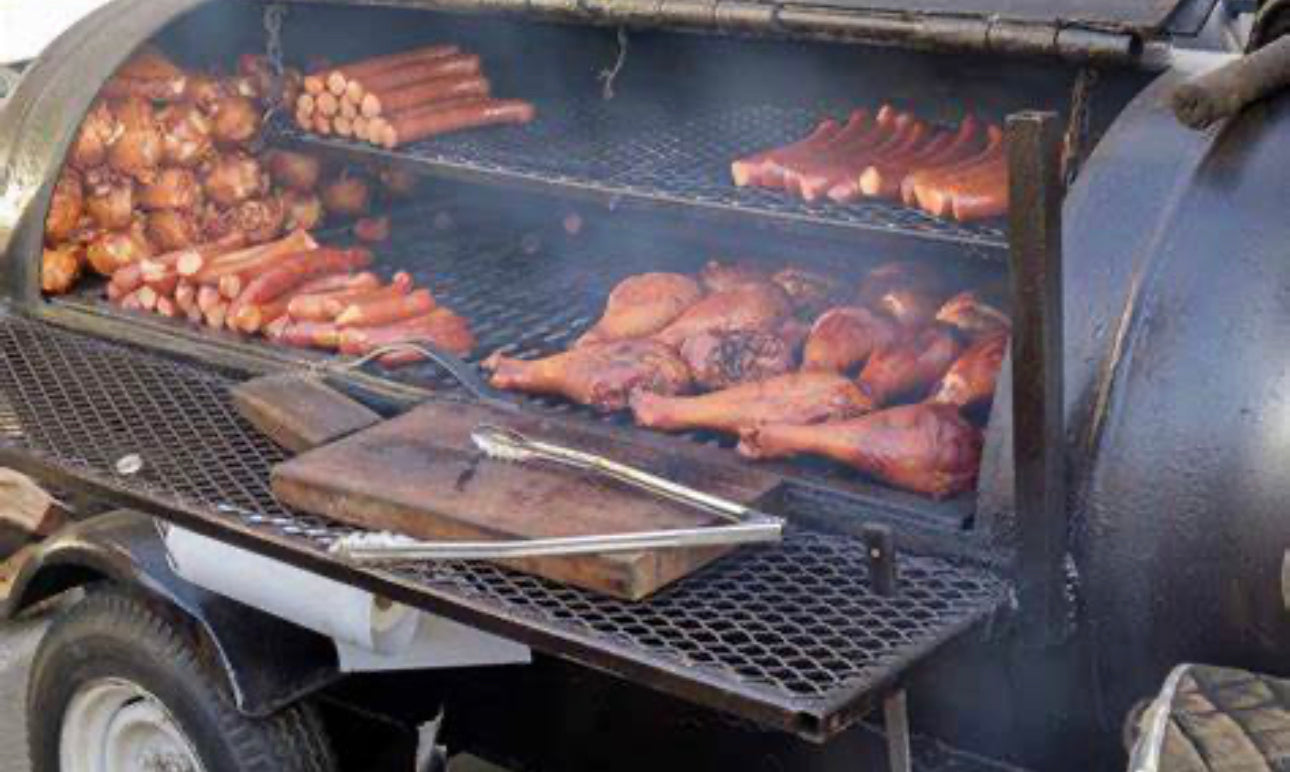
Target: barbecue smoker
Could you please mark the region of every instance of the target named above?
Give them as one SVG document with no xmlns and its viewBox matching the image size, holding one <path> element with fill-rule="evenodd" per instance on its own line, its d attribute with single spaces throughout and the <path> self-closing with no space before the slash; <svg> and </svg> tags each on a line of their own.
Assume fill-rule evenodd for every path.
<svg viewBox="0 0 1290 772">
<path fill-rule="evenodd" d="M 1281 510 L 1290 497 L 1290 387 L 1280 353 L 1290 332 L 1290 219 L 1290 104 L 1275 95 L 1205 133 L 1183 127 L 1168 106 L 1178 84 L 1232 56 L 1232 11 L 1208 1 L 1050 4 L 665 2 L 288 2 L 117 0 L 69 31 L 32 64 L 0 113 L 0 236 L 5 304 L 0 321 L 0 457 L 61 495 L 78 518 L 12 563 L 4 611 L 10 615 L 73 585 L 91 591 L 37 664 L 31 714 L 36 769 L 55 769 L 61 733 L 121 692 L 191 738 L 207 769 L 333 769 L 409 768 L 418 725 L 441 714 L 439 742 L 527 769 L 835 769 L 1112 769 L 1123 764 L 1119 730 L 1131 708 L 1184 659 L 1281 671 L 1290 636 L 1279 577 L 1290 530 Z M 249 51 L 302 68 L 315 55 L 339 62 L 450 40 L 481 54 L 497 87 L 534 103 L 537 120 L 387 149 L 299 131 L 284 110 L 270 118 L 263 141 L 353 163 L 380 161 L 422 175 L 422 193 L 395 211 L 381 264 L 410 271 L 472 325 L 480 342 L 470 364 L 502 346 L 517 355 L 554 353 L 593 323 L 615 281 L 645 270 L 695 271 L 712 256 L 784 257 L 847 277 L 893 257 L 924 262 L 970 286 L 1006 281 L 1015 331 L 988 420 L 978 490 L 939 501 L 897 491 L 828 465 L 793 461 L 770 467 L 784 478 L 757 506 L 788 519 L 783 544 L 741 550 L 639 602 L 616 600 L 476 561 L 355 565 L 326 551 L 348 528 L 280 506 L 269 490 L 269 469 L 286 455 L 233 412 L 229 389 L 258 374 L 319 369 L 320 355 L 117 309 L 94 283 L 53 299 L 40 296 L 38 276 L 45 217 L 65 154 L 101 86 L 138 46 L 153 41 L 188 67 L 218 67 Z M 735 157 L 801 137 L 820 113 L 889 102 L 947 121 L 970 111 L 1006 127 L 1013 203 L 1007 219 L 959 224 L 883 201 L 818 206 L 728 182 Z M 303 628 L 301 603 L 254 610 L 174 575 L 153 519 L 257 564 L 262 588 L 298 568 L 344 592 L 375 593 L 450 629 L 414 664 L 339 654 L 329 637 Z M 421 401 L 475 399 L 436 365 L 323 369 L 330 384 L 390 417 Z M 729 440 L 707 433 L 670 438 L 554 400 L 514 398 L 522 411 L 558 414 L 645 449 L 705 445 L 734 459 Z M 60 660 L 59 646 L 106 635 L 130 619 L 170 636 L 87 661 Z M 1272 41 L 1279 27 L 1274 3 L 1255 22 L 1252 47 Z M 176 663 L 169 680 L 147 681 L 159 661 Z M 261 746 L 222 743 L 232 726 Z"/>
</svg>

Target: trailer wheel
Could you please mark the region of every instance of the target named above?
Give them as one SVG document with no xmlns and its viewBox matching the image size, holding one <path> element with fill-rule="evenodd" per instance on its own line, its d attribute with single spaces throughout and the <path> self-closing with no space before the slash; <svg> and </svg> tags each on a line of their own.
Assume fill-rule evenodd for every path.
<svg viewBox="0 0 1290 772">
<path fill-rule="evenodd" d="M 301 703 L 259 721 L 242 715 L 235 708 L 226 679 L 193 626 L 164 603 L 116 586 L 94 591 L 54 623 L 41 642 L 33 663 L 27 696 L 28 742 L 33 772 L 88 772 L 92 770 L 162 769 L 183 772 L 335 772 L 336 763 L 315 710 Z"/>
</svg>

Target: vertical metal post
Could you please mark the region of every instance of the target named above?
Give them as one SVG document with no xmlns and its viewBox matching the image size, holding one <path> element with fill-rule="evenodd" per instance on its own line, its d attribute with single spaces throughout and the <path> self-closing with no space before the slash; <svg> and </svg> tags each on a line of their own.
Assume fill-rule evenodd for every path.
<svg viewBox="0 0 1290 772">
<path fill-rule="evenodd" d="M 894 536 L 890 528 L 882 525 L 866 524 L 861 531 L 865 542 L 869 561 L 869 571 L 870 583 L 874 593 L 880 596 L 896 595 L 898 579 L 896 550 Z"/>
<path fill-rule="evenodd" d="M 1064 192 L 1061 171 L 1061 123 L 1053 112 L 1023 112 L 1007 118 L 1007 139 L 1010 186 L 1010 254 L 1014 320 L 1011 348 L 1013 373 L 1015 492 L 1019 539 L 1019 596 L 1025 626 L 1041 642 L 1059 638 L 1065 626 L 1064 562 L 1067 546 L 1066 448 L 1064 420 L 1061 207 Z"/>
<path fill-rule="evenodd" d="M 874 594 L 881 597 L 895 596 L 899 592 L 897 554 L 894 535 L 890 527 L 874 524 L 866 524 L 861 531 L 866 545 L 870 583 Z M 883 699 L 884 727 L 887 743 L 888 767 L 891 772 L 912 772 L 912 756 L 906 692 L 902 687 L 888 694 Z"/>
<path fill-rule="evenodd" d="M 886 697 L 883 704 L 884 716 L 884 726 L 887 738 L 888 765 L 890 772 L 912 772 L 912 754 L 910 742 L 910 732 L 907 708 L 907 692 L 902 689 Z"/>
</svg>

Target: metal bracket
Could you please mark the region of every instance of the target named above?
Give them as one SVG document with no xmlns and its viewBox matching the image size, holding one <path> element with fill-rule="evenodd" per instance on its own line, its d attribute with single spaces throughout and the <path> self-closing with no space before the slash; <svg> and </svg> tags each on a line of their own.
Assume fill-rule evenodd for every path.
<svg viewBox="0 0 1290 772">
<path fill-rule="evenodd" d="M 1071 91 L 1071 106 L 1063 143 L 1062 166 L 1064 183 L 1068 187 L 1073 183 L 1078 174 L 1087 154 L 1093 90 L 1098 80 L 1098 71 L 1086 65 L 1078 71 Z"/>
<path fill-rule="evenodd" d="M 1026 112 L 1009 116 L 1006 126 L 1010 183 L 1010 256 L 1015 330 L 1011 338 L 1015 480 L 1019 541 L 1020 606 L 1029 630 L 1045 643 L 1064 635 L 1066 624 L 1065 560 L 1068 530 L 1066 445 L 1063 372 L 1064 368 L 1061 215 L 1064 188 L 1061 175 L 1060 121 L 1054 112 Z"/>
</svg>

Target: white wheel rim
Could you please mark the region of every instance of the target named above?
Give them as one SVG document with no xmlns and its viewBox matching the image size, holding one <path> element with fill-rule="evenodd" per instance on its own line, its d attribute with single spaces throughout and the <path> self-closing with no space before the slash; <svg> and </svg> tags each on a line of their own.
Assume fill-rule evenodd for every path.
<svg viewBox="0 0 1290 772">
<path fill-rule="evenodd" d="M 204 768 L 191 743 L 165 707 L 158 699 L 137 685 L 121 679 L 102 679 L 85 684 L 71 700 L 63 718 L 60 739 L 60 772 L 204 772 Z"/>
</svg>

